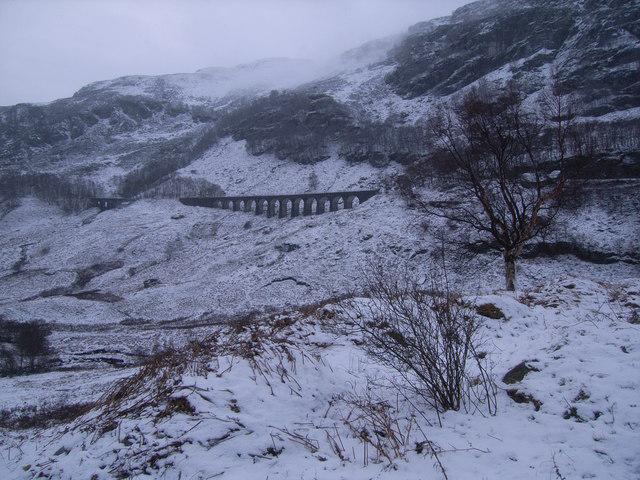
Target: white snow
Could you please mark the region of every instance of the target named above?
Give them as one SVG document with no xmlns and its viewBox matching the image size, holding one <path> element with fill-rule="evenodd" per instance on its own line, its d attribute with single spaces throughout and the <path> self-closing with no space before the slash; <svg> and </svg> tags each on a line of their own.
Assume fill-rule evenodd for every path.
<svg viewBox="0 0 640 480">
<path fill-rule="evenodd" d="M 537 479 L 555 478 L 556 471 L 565 478 L 631 479 L 640 475 L 640 430 L 638 401 L 640 354 L 640 328 L 627 322 L 632 309 L 640 305 L 640 279 L 629 279 L 613 286 L 567 276 L 516 295 L 501 293 L 471 298 L 475 303 L 493 302 L 505 312 L 507 321 L 483 319 L 481 332 L 500 387 L 497 416 L 455 412 L 444 414 L 440 428 L 435 414 L 415 399 L 410 403 L 398 399 L 395 391 L 373 386 L 372 393 L 390 403 L 392 414 L 402 422 L 411 417 L 420 428 L 414 427 L 408 438 L 406 456 L 391 463 L 377 460 L 371 448 L 368 452 L 342 421 L 350 409 L 336 398 L 343 393 L 363 393 L 373 377 L 380 386 L 392 374 L 369 360 L 350 338 L 326 332 L 317 319 L 332 309 L 325 306 L 309 318 L 273 317 L 274 325 L 259 328 L 273 333 L 259 347 L 267 349 L 257 364 L 236 355 L 223 355 L 208 363 L 208 373 L 190 369 L 170 382 L 174 397 L 186 397 L 195 413 L 163 416 L 164 404 L 146 407 L 140 415 L 119 414 L 112 430 L 101 433 L 93 428 L 105 421 L 101 413 L 90 413 L 70 426 L 38 432 L 6 432 L 0 448 L 0 477 L 8 479 L 32 478 L 42 474 L 47 478 L 115 478 L 119 473 L 135 478 L 186 478 L 399 479 L 444 478 L 431 456 L 414 452 L 415 444 L 428 438 L 435 446 L 449 479 L 500 478 Z M 536 368 L 517 384 L 505 385 L 499 381 L 506 371 L 524 360 Z M 542 402 L 539 412 L 530 404 L 515 404 L 505 392 L 514 387 Z M 144 389 L 130 392 L 131 398 L 122 408 L 143 401 L 147 394 Z M 343 460 L 337 456 L 329 444 L 333 437 L 343 448 Z M 279 339 L 286 339 L 291 356 L 287 359 Z M 563 417 L 573 407 L 578 417 Z M 254 338 L 248 332 L 239 338 Z"/>
</svg>

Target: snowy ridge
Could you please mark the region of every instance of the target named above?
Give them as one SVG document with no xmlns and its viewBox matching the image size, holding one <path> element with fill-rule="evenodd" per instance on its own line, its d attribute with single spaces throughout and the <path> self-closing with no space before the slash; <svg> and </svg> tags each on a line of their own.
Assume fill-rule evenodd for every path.
<svg viewBox="0 0 640 480">
<path fill-rule="evenodd" d="M 132 95 L 169 96 L 174 99 L 181 99 L 188 102 L 210 101 L 236 94 L 265 91 L 294 87 L 319 76 L 323 67 L 306 60 L 275 58 L 232 67 L 210 67 L 199 70 L 194 73 L 184 73 L 155 76 L 128 76 L 112 80 L 96 82 L 88 85 L 75 94 L 81 97 L 94 92 L 107 90 L 124 95 Z"/>
</svg>

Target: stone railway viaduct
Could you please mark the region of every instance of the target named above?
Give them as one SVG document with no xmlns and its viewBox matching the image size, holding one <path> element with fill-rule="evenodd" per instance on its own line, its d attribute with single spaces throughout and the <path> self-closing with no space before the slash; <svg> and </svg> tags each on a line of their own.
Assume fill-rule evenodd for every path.
<svg viewBox="0 0 640 480">
<path fill-rule="evenodd" d="M 250 195 L 215 197 L 188 197 L 179 199 L 183 205 L 225 209 L 236 211 L 252 212 L 259 216 L 266 213 L 266 217 L 276 217 L 281 218 L 311 215 L 337 211 L 342 208 L 347 209 L 353 208 L 356 200 L 360 204 L 377 194 L 380 190 L 359 190 L 355 191 L 346 191 L 294 194 L 264 195 Z M 114 197 L 95 197 L 90 199 L 90 204 L 103 210 L 112 209 L 131 202 L 131 199 Z"/>
<path fill-rule="evenodd" d="M 379 190 L 361 190 L 359 191 L 325 192 L 317 193 L 292 194 L 270 195 L 252 195 L 213 197 L 197 197 L 179 198 L 182 203 L 189 206 L 195 206 L 226 209 L 237 211 L 252 212 L 259 216 L 265 213 L 267 217 L 277 217 L 281 218 L 312 215 L 338 211 L 341 207 L 347 209 L 353 208 L 355 200 L 362 203 L 377 194 Z"/>
</svg>

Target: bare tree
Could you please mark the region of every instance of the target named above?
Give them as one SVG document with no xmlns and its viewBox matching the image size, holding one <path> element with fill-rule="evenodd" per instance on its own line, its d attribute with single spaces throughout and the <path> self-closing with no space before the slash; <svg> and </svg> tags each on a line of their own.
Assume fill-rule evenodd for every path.
<svg viewBox="0 0 640 480">
<path fill-rule="evenodd" d="M 46 367 L 46 361 L 52 352 L 52 349 L 49 342 L 49 336 L 51 332 L 50 327 L 41 321 L 31 321 L 22 325 L 15 338 L 15 344 L 20 357 L 21 367 L 31 373 L 42 370 Z"/>
<path fill-rule="evenodd" d="M 318 190 L 319 186 L 319 179 L 317 174 L 314 170 L 309 174 L 308 181 L 308 187 L 309 191 L 314 192 Z"/>
<path fill-rule="evenodd" d="M 439 202 L 419 201 L 420 205 L 428 214 L 443 218 L 467 227 L 489 241 L 489 246 L 502 254 L 504 259 L 506 288 L 514 291 L 516 286 L 516 262 L 527 242 L 539 236 L 552 225 L 563 204 L 569 181 L 567 162 L 572 147 L 578 143 L 569 102 L 553 87 L 542 97 L 538 108 L 524 108 L 525 97 L 512 86 L 504 92 L 497 93 L 481 88 L 473 89 L 450 109 L 441 108 L 431 124 L 431 130 L 436 144 L 448 157 L 453 164 L 457 198 Z"/>
</svg>

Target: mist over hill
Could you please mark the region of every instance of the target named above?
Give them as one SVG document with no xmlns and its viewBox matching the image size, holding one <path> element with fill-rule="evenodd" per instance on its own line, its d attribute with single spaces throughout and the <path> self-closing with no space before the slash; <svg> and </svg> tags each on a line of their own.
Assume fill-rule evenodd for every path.
<svg viewBox="0 0 640 480">
<path fill-rule="evenodd" d="M 194 161 L 196 154 L 176 161 L 175 148 L 183 151 L 206 136 L 209 145 L 230 134 L 237 140 L 248 140 L 249 153 L 275 153 L 279 157 L 310 164 L 328 157 L 328 147 L 337 143 L 339 158 L 375 164 L 394 162 L 409 163 L 430 150 L 419 126 L 428 118 L 433 104 L 455 96 L 481 81 L 501 85 L 513 80 L 533 100 L 552 80 L 573 100 L 575 113 L 586 121 L 611 124 L 633 122 L 639 117 L 640 99 L 637 66 L 640 60 L 638 2 L 522 2 L 492 1 L 470 4 L 447 17 L 415 25 L 406 34 L 369 44 L 349 52 L 329 64 L 318 65 L 310 61 L 272 59 L 233 68 L 207 68 L 191 74 L 127 77 L 94 83 L 79 90 L 73 97 L 41 105 L 24 104 L 0 108 L 0 160 L 3 170 L 52 171 L 88 175 L 113 188 L 116 176 L 123 176 L 151 161 L 172 163 L 161 168 L 167 174 Z M 270 97 L 273 91 L 286 91 L 285 95 Z M 618 150 L 614 141 L 610 150 Z"/>
</svg>

